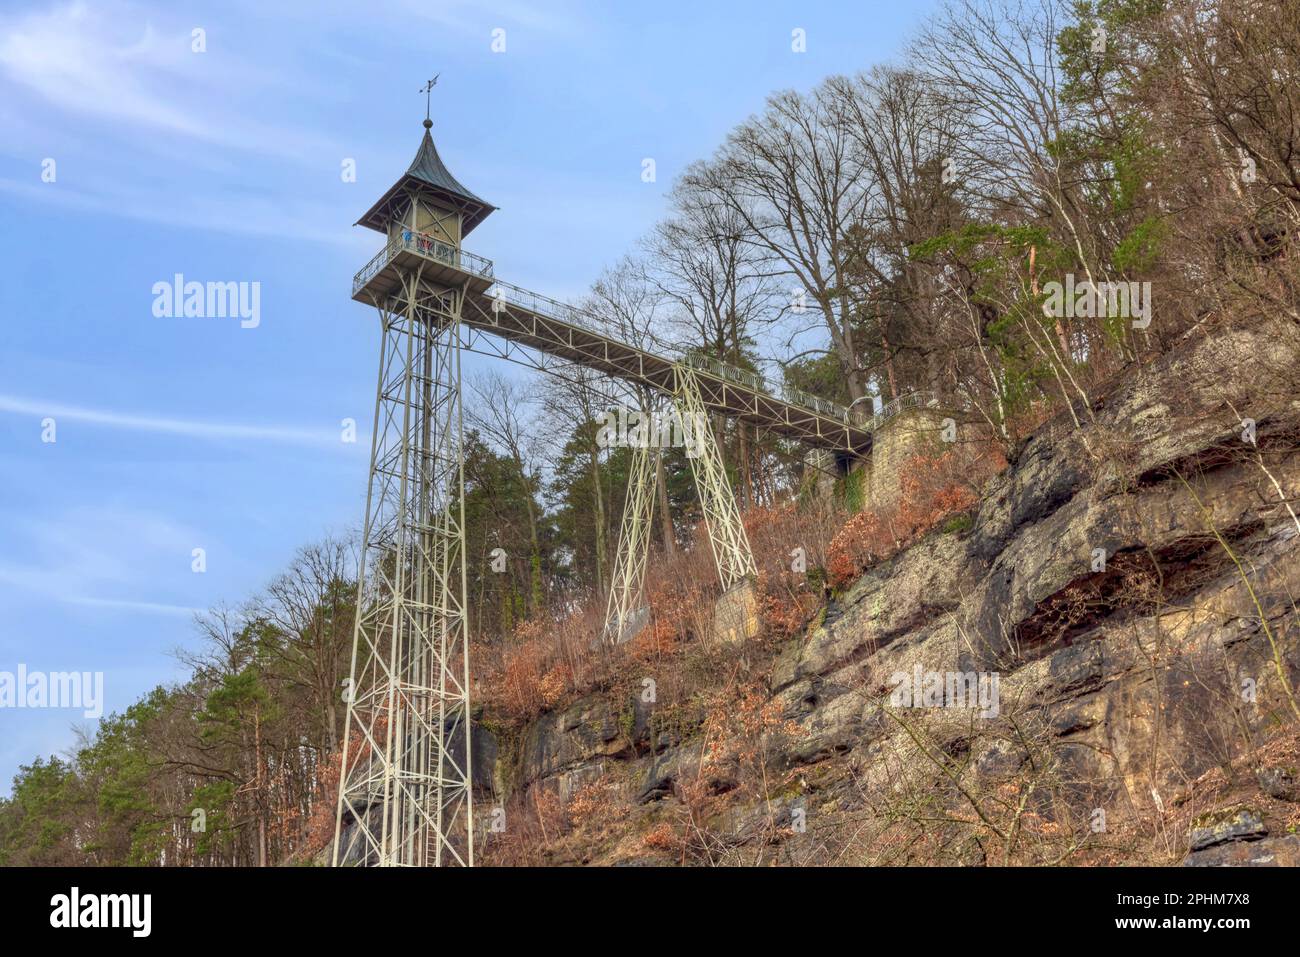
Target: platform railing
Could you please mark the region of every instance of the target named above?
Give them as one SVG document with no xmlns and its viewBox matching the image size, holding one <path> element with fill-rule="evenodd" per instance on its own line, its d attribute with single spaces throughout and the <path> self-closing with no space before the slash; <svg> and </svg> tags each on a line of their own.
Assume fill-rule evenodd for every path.
<svg viewBox="0 0 1300 957">
<path fill-rule="evenodd" d="M 419 231 L 404 229 L 393 238 L 354 276 L 353 289 L 354 295 L 402 251 L 406 251 L 460 270 L 488 279 L 493 279 L 493 265 L 491 261 Z"/>
</svg>

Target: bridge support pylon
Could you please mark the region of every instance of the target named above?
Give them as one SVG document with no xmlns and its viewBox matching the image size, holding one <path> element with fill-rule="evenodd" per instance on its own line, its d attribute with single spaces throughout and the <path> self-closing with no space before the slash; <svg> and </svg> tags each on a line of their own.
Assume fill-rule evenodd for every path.
<svg viewBox="0 0 1300 957">
<path fill-rule="evenodd" d="M 722 591 L 726 594 L 756 577 L 756 565 L 738 507 L 694 372 L 684 364 L 675 367 L 676 386 L 673 401 L 693 478 L 701 504 L 710 545 Z M 614 572 L 607 603 L 604 635 L 606 643 L 617 644 L 634 637 L 646 623 L 649 611 L 643 592 L 653 515 L 659 447 L 652 442 L 633 446 L 628 486 L 620 528 Z"/>
<path fill-rule="evenodd" d="M 676 369 L 677 387 L 674 400 L 684 428 L 690 432 L 693 444 L 688 458 L 699 497 L 720 582 L 725 592 L 744 580 L 755 578 L 757 571 L 751 548 L 727 474 L 694 371 L 680 362 Z"/>
<path fill-rule="evenodd" d="M 643 590 L 648 555 L 657 479 L 657 465 L 660 449 L 648 442 L 633 447 L 624 508 L 620 528 L 613 577 L 607 603 L 605 640 L 612 645 L 631 639 L 643 627 L 648 616 Z"/>
</svg>

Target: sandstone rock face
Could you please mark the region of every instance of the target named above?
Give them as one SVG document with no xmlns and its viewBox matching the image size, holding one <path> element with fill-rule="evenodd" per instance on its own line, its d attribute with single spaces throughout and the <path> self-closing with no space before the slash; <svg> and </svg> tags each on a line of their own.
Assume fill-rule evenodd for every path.
<svg viewBox="0 0 1300 957">
<path fill-rule="evenodd" d="M 546 715 L 531 726 L 524 739 L 521 761 L 522 779 L 526 782 L 546 781 L 558 789 L 562 798 L 566 800 L 584 784 L 600 775 L 605 759 L 622 751 L 626 745 L 620 741 L 619 718 L 608 702 L 597 696 L 582 699 L 563 711 Z"/>
<path fill-rule="evenodd" d="M 1256 808 L 1241 806 L 1201 816 L 1192 826 L 1190 838 L 1190 848 L 1193 852 L 1224 843 L 1263 837 L 1267 835 L 1262 816 Z"/>
<path fill-rule="evenodd" d="M 1295 802 L 1300 802 L 1300 782 L 1297 778 L 1296 769 L 1289 767 L 1266 767 L 1257 770 L 1256 775 L 1261 789 L 1272 798 L 1282 801 Z"/>
<path fill-rule="evenodd" d="M 1192 854 L 1183 862 L 1186 867 L 1293 867 L 1300 866 L 1300 838 L 1295 835 L 1277 837 L 1247 842 L 1237 842 L 1216 846 Z"/>
<path fill-rule="evenodd" d="M 937 533 L 868 571 L 829 604 L 820 623 L 786 646 L 766 674 L 771 705 L 797 732 L 784 737 L 771 758 L 770 773 L 804 783 L 753 808 L 770 832 L 793 807 L 805 808 L 809 822 L 848 821 L 894 796 L 953 786 L 983 795 L 1026 773 L 1043 774 L 1031 808 L 1045 820 L 1063 821 L 1062 810 L 1112 824 L 1137 814 L 1166 814 L 1196 778 L 1235 759 L 1295 716 L 1292 703 L 1300 681 L 1300 625 L 1292 598 L 1300 595 L 1300 522 L 1286 504 L 1300 498 L 1300 329 L 1274 326 L 1268 330 L 1236 328 L 1140 371 L 1074 424 L 1046 427 L 1025 443 L 1008 469 L 986 488 L 969 533 Z M 629 802 L 650 805 L 672 796 L 676 782 L 699 768 L 700 741 L 648 742 L 632 703 L 609 704 L 597 694 L 538 720 L 525 734 L 520 782 L 571 790 L 580 776 L 619 766 L 629 772 Z M 1189 865 L 1297 862 L 1298 837 L 1264 835 L 1256 816 L 1208 824 L 1191 837 Z M 891 704 L 902 676 L 981 677 L 998 692 L 996 710 Z M 1294 772 L 1274 769 L 1259 782 L 1274 799 L 1296 801 Z M 938 751 L 952 758 L 944 773 L 913 744 L 922 725 Z M 741 807 L 730 822 L 742 843 L 755 827 Z M 983 848 L 953 850 L 961 863 L 983 863 Z M 1255 445 L 1241 439 L 1245 418 L 1257 424 Z M 783 846 L 798 847 L 804 836 L 796 832 Z"/>
<path fill-rule="evenodd" d="M 1199 816 L 1193 823 L 1190 835 L 1190 852 L 1182 865 L 1192 867 L 1249 867 L 1300 866 L 1300 838 L 1292 834 L 1270 837 L 1260 810 L 1246 805 L 1235 805 Z"/>
</svg>

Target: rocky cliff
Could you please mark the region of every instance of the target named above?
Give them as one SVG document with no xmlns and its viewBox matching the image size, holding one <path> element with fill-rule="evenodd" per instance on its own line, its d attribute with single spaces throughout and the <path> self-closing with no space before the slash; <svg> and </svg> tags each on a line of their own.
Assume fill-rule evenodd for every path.
<svg viewBox="0 0 1300 957">
<path fill-rule="evenodd" d="M 1300 863 L 1296 774 L 1300 648 L 1300 329 L 1263 321 L 1198 340 L 1049 421 L 1015 452 L 1009 468 L 990 483 L 964 530 L 936 531 L 831 597 L 799 636 L 689 654 L 670 666 L 685 669 L 703 662 L 744 690 L 719 718 L 705 693 L 669 703 L 648 690 L 672 680 L 647 660 L 644 681 L 608 688 L 561 706 L 500 741 L 494 801 L 536 833 L 538 862 L 835 863 Z M 510 860 L 509 826 L 485 841 L 486 862 Z"/>
</svg>

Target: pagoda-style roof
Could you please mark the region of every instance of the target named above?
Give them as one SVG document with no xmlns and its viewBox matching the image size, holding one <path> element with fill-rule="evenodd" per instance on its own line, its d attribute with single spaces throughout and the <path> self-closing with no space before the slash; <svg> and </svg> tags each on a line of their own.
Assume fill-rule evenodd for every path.
<svg viewBox="0 0 1300 957">
<path fill-rule="evenodd" d="M 431 193 L 464 213 L 462 237 L 467 235 L 496 208 L 471 192 L 452 175 L 440 158 L 430 132 L 431 122 L 426 119 L 424 135 L 416 155 L 405 174 L 359 219 L 358 224 L 386 233 L 390 219 L 389 206 L 407 187 L 415 187 Z"/>
</svg>

